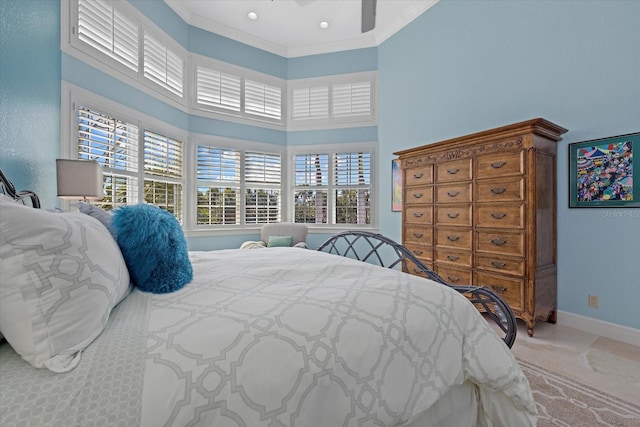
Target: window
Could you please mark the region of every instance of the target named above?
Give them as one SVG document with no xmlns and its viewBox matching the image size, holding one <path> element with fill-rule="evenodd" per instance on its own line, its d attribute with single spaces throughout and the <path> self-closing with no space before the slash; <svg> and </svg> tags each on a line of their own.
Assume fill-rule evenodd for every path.
<svg viewBox="0 0 640 427">
<path fill-rule="evenodd" d="M 171 50 L 148 32 L 144 30 L 144 77 L 153 82 L 177 96 L 182 98 L 183 90 L 183 73 L 184 61 L 179 55 Z"/>
<path fill-rule="evenodd" d="M 78 18 L 77 35 L 79 40 L 126 67 L 134 72 L 138 72 L 138 39 L 139 25 L 137 21 L 127 18 L 126 14 L 117 8 L 115 4 L 101 0 L 78 0 Z"/>
<path fill-rule="evenodd" d="M 109 115 L 84 106 L 79 106 L 77 118 L 78 130 L 78 160 L 95 160 L 103 166 L 105 198 L 95 203 L 106 210 L 111 210 L 119 206 L 138 203 L 142 201 L 158 206 L 172 213 L 178 220 L 182 221 L 183 153 L 183 142 L 150 130 L 143 130 L 143 148 L 142 165 L 139 165 L 139 125 L 128 121 L 115 118 Z"/>
<path fill-rule="evenodd" d="M 246 79 L 245 82 L 245 112 L 262 117 L 281 120 L 281 88 Z"/>
<path fill-rule="evenodd" d="M 202 145 L 197 145 L 197 225 L 261 224 L 281 221 L 281 154 L 268 153 Z"/>
<path fill-rule="evenodd" d="M 252 152 L 245 153 L 245 180 L 246 184 L 245 195 L 245 222 L 255 224 L 279 222 L 281 218 L 281 160 L 280 155 L 275 154 Z"/>
<path fill-rule="evenodd" d="M 367 116 L 371 114 L 371 83 L 367 81 L 364 82 L 350 83 L 334 85 L 332 93 L 332 109 L 334 117 Z"/>
<path fill-rule="evenodd" d="M 214 107 L 237 112 L 240 112 L 241 96 L 241 77 L 197 65 L 196 85 L 196 103 L 205 106 Z"/>
<path fill-rule="evenodd" d="M 319 78 L 293 80 L 289 81 L 290 92 L 289 99 L 290 113 L 289 126 L 293 128 L 306 128 L 312 126 L 319 128 L 349 125 L 359 123 L 365 125 L 372 125 L 376 123 L 376 118 L 374 112 L 375 99 L 374 94 L 376 72 L 366 72 L 345 75 L 341 75 Z"/>
<path fill-rule="evenodd" d="M 318 86 L 298 89 L 294 89 L 292 93 L 292 116 L 293 120 L 313 119 L 327 119 L 329 116 L 329 86 Z"/>
<path fill-rule="evenodd" d="M 149 130 L 144 130 L 144 137 L 144 201 L 167 210 L 175 216 L 178 220 L 182 221 L 182 187 L 183 165 L 183 146 L 182 142 Z"/>
<path fill-rule="evenodd" d="M 106 210 L 111 210 L 119 206 L 138 202 L 138 125 L 122 121 L 81 105 L 78 109 L 77 121 L 78 125 L 78 160 L 95 160 L 103 166 L 105 198 L 95 204 Z"/>
<path fill-rule="evenodd" d="M 293 213 L 295 222 L 319 224 L 340 224 L 371 225 L 371 182 L 372 160 L 371 151 L 363 151 L 302 153 L 294 155 L 294 172 Z"/>
<path fill-rule="evenodd" d="M 240 118 L 252 125 L 257 120 L 263 123 L 267 122 L 279 125 L 283 125 L 283 92 L 286 85 L 284 80 L 247 69 L 204 57 L 194 57 L 190 64 L 194 68 L 193 77 L 195 78 L 193 99 L 191 104 L 194 109 L 206 112 L 221 113 L 227 116 L 234 116 Z"/>
</svg>

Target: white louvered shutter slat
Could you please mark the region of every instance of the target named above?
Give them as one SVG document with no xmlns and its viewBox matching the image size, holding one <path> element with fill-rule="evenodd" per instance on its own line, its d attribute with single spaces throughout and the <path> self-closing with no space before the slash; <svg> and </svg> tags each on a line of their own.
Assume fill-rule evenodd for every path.
<svg viewBox="0 0 640 427">
<path fill-rule="evenodd" d="M 119 11 L 114 4 L 108 3 L 102 0 L 78 0 L 78 39 L 94 48 L 135 72 L 138 72 L 138 40 L 139 24 L 127 18 L 126 14 Z"/>
</svg>

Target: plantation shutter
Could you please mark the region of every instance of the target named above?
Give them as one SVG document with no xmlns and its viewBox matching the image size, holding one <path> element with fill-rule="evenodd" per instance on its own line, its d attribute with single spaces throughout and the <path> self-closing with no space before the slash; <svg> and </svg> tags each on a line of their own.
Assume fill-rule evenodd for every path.
<svg viewBox="0 0 640 427">
<path fill-rule="evenodd" d="M 295 156 L 295 186 L 324 186 L 328 185 L 328 173 L 329 169 L 328 164 L 329 154 L 304 154 Z"/>
<path fill-rule="evenodd" d="M 78 0 L 78 39 L 94 48 L 135 72 L 138 72 L 138 37 L 139 27 L 137 22 L 130 20 L 113 5 L 102 0 Z"/>
<path fill-rule="evenodd" d="M 274 154 L 247 152 L 245 155 L 245 182 L 272 184 L 278 184 L 278 188 L 281 181 L 281 160 L 280 155 Z"/>
<path fill-rule="evenodd" d="M 198 65 L 196 76 L 196 103 L 203 105 L 217 107 L 239 112 L 241 103 L 241 80 L 239 76 L 223 73 L 219 71 L 199 66 Z"/>
<path fill-rule="evenodd" d="M 333 117 L 345 117 L 354 116 L 371 115 L 372 111 L 371 106 L 371 82 L 368 81 L 364 82 L 341 84 L 334 85 L 332 93 L 333 97 L 332 104 L 332 111 Z"/>
<path fill-rule="evenodd" d="M 181 57 L 159 41 L 146 31 L 144 33 L 144 76 L 177 96 L 182 97 L 183 93 L 183 61 Z"/>
<path fill-rule="evenodd" d="M 363 186 L 369 186 L 371 173 L 371 157 L 370 153 L 364 152 L 355 152 L 353 153 L 336 153 L 334 161 L 334 182 L 336 186 L 346 186 L 350 187 Z"/>
<path fill-rule="evenodd" d="M 225 184 L 234 183 L 240 184 L 240 152 L 237 150 L 214 147 L 204 146 L 199 145 L 197 149 L 197 177 L 198 181 L 207 181 L 211 183 L 221 183 Z"/>
<path fill-rule="evenodd" d="M 246 79 L 245 82 L 245 112 L 262 117 L 281 120 L 281 88 Z"/>
<path fill-rule="evenodd" d="M 136 125 L 115 119 L 105 114 L 80 106 L 78 106 L 78 159 L 83 160 L 95 160 L 105 168 L 121 171 L 135 173 L 138 169 L 138 129 Z"/>
<path fill-rule="evenodd" d="M 314 87 L 304 88 L 293 90 L 292 103 L 292 116 L 293 120 L 310 119 L 315 119 L 328 118 L 329 114 L 329 90 L 328 86 L 318 86 Z"/>
<path fill-rule="evenodd" d="M 281 158 L 279 154 L 274 154 L 251 152 L 245 152 L 245 181 L 247 184 L 245 191 L 245 222 L 254 224 L 279 222 L 281 219 L 281 190 L 280 186 L 281 176 Z"/>
<path fill-rule="evenodd" d="M 181 180 L 183 167 L 183 143 L 179 141 L 162 135 L 149 130 L 145 130 L 144 135 L 144 170 L 146 174 Z"/>
</svg>

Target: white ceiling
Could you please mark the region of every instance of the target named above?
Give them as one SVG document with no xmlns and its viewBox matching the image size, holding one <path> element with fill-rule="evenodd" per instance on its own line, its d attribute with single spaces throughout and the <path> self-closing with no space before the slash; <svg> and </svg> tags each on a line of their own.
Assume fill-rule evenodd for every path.
<svg viewBox="0 0 640 427">
<path fill-rule="evenodd" d="M 285 57 L 293 57 L 377 46 L 414 19 L 435 4 L 439 0 L 377 0 L 376 29 L 361 35 L 361 0 L 164 0 L 181 18 L 191 25 Z M 258 14 L 257 20 L 250 20 L 247 16 L 250 10 Z M 328 29 L 321 29 L 319 25 L 320 21 L 327 21 L 329 25 Z"/>
</svg>

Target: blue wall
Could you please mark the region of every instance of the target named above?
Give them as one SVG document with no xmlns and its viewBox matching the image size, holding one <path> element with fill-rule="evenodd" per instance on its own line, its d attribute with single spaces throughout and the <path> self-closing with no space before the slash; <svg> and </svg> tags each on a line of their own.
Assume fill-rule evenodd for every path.
<svg viewBox="0 0 640 427">
<path fill-rule="evenodd" d="M 0 168 L 19 189 L 37 189 L 42 195 L 43 205 L 50 206 L 57 204 L 55 182 L 55 160 L 59 152 L 60 130 L 60 99 L 61 77 L 60 52 L 60 0 L 33 0 L 25 2 L 10 0 L 0 0 Z"/>
<path fill-rule="evenodd" d="M 640 258 L 640 209 L 568 209 L 568 143 L 640 131 L 640 27 L 636 24 L 640 13 L 640 2 L 614 1 L 573 2 L 565 1 L 480 1 L 466 2 L 442 0 L 379 47 L 380 112 L 378 133 L 381 152 L 389 156 L 381 162 L 388 164 L 392 152 L 532 118 L 543 117 L 568 129 L 558 148 L 558 304 L 560 310 L 640 329 L 640 319 L 637 315 L 637 295 L 640 288 L 638 265 Z M 400 215 L 390 213 L 390 202 L 383 196 L 390 193 L 390 169 L 382 167 L 382 216 L 391 217 L 380 231 L 397 239 L 400 235 Z M 588 308 L 588 293 L 600 297 L 600 309 Z"/>
<path fill-rule="evenodd" d="M 190 51 L 288 79 L 378 69 L 380 96 L 379 127 L 311 132 L 266 132 L 267 143 L 297 145 L 323 142 L 379 140 L 379 209 L 381 232 L 399 241 L 401 214 L 391 212 L 390 161 L 395 151 L 535 117 L 544 117 L 570 130 L 559 145 L 558 172 L 558 227 L 559 309 L 635 328 L 640 327 L 635 301 L 640 282 L 635 264 L 640 257 L 640 209 L 568 209 L 567 143 L 640 131 L 640 51 L 637 47 L 640 31 L 635 18 L 640 15 L 640 2 L 466 1 L 443 0 L 377 48 L 372 48 L 332 54 L 286 59 L 186 25 L 160 0 L 131 0 L 133 4 Z M 19 187 L 36 189 L 42 197 L 44 206 L 55 206 L 55 160 L 60 150 L 60 79 L 82 86 L 99 81 L 97 92 L 192 132 L 217 134 L 244 139 L 256 139 L 263 129 L 196 117 L 179 112 L 144 94 L 134 98 L 121 95 L 130 88 L 60 52 L 60 0 L 0 0 L 1 15 L 0 61 L 0 166 Z M 255 235 L 189 239 L 193 249 L 204 249 L 214 242 L 220 247 L 238 247 L 238 243 Z M 587 308 L 588 293 L 600 295 L 600 309 Z M 316 246 L 324 236 L 311 235 L 309 242 Z"/>
</svg>

